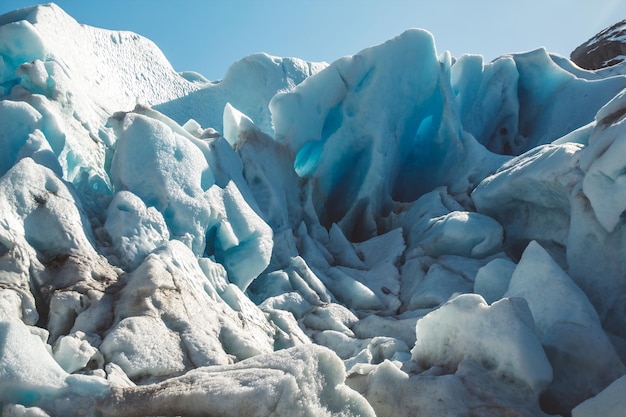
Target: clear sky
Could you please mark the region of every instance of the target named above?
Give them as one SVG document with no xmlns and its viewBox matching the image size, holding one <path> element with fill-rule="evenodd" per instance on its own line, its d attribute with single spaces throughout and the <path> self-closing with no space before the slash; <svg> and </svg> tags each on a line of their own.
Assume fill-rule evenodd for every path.
<svg viewBox="0 0 626 417">
<path fill-rule="evenodd" d="M 411 27 L 425 28 L 435 35 L 438 52 L 448 50 L 457 57 L 465 53 L 478 53 L 490 60 L 504 53 L 525 51 L 544 46 L 550 51 L 566 56 L 577 46 L 605 27 L 626 18 L 626 0 L 105 0 L 57 0 L 57 4 L 81 23 L 109 29 L 130 30 L 149 38 L 161 48 L 177 71 L 194 70 L 213 80 L 221 79 L 231 63 L 254 52 L 264 52 L 278 56 L 294 56 L 313 61 L 332 61 L 342 56 L 355 53 L 366 47 L 381 43 Z M 38 3 L 32 0 L 0 0 L 0 13 Z"/>
</svg>

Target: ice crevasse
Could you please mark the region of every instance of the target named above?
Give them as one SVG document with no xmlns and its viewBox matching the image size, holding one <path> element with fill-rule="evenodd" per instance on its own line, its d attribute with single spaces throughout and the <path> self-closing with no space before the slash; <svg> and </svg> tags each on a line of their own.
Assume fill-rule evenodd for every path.
<svg viewBox="0 0 626 417">
<path fill-rule="evenodd" d="M 18 10 L 0 17 L 0 401 L 2 416 L 110 415 L 339 416 L 605 415 L 622 408 L 626 350 L 625 166 L 626 69 L 588 71 L 541 48 L 485 62 L 481 56 L 438 53 L 431 33 L 417 29 L 329 64 L 255 54 L 233 64 L 221 82 L 211 82 L 195 72 L 176 73 L 155 44 L 135 34 L 82 26 L 54 4 Z"/>
</svg>

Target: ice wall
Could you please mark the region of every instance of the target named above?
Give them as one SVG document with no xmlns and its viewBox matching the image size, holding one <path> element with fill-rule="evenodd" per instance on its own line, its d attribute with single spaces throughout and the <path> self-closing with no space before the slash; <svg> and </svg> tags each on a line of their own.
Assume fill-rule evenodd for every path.
<svg viewBox="0 0 626 417">
<path fill-rule="evenodd" d="M 618 402 L 626 355 L 624 308 L 626 297 L 624 159 L 626 69 L 590 72 L 544 50 L 507 55 L 488 63 L 479 55 L 452 56 L 437 51 L 431 33 L 415 29 L 329 65 L 257 54 L 235 62 L 221 82 L 210 82 L 197 73 L 176 73 L 155 45 L 138 35 L 81 26 L 55 5 L 27 8 L 0 17 L 0 402 L 2 415 L 204 415 L 209 409 L 221 415 L 295 416 L 502 415 L 599 415 Z"/>
</svg>

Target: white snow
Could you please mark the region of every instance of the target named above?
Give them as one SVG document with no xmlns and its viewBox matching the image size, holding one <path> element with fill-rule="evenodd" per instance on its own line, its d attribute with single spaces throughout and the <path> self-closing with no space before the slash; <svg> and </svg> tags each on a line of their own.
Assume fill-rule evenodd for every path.
<svg viewBox="0 0 626 417">
<path fill-rule="evenodd" d="M 544 49 L 503 56 L 487 64 L 480 55 L 438 54 L 431 33 L 414 28 L 386 42 L 329 64 L 255 54 L 234 63 L 222 81 L 213 82 L 194 72 L 176 73 L 155 45 L 137 34 L 84 27 L 54 5 L 29 7 L 0 17 L 0 389 L 1 416 L 158 415 L 290 416 L 511 415 L 614 415 L 623 400 L 626 348 L 626 148 L 626 77 L 617 70 L 585 71 Z"/>
</svg>

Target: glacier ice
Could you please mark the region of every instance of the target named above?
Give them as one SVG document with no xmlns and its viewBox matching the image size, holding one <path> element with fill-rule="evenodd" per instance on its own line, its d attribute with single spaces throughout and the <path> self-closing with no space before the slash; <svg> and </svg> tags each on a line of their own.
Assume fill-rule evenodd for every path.
<svg viewBox="0 0 626 417">
<path fill-rule="evenodd" d="M 486 415 L 610 415 L 621 405 L 626 357 L 626 245 L 624 167 L 626 72 L 622 66 L 590 72 L 543 49 L 506 55 L 486 63 L 480 55 L 453 56 L 437 52 L 432 34 L 413 28 L 384 43 L 328 64 L 254 54 L 233 64 L 222 81 L 212 82 L 194 72 L 176 73 L 155 44 L 139 35 L 82 26 L 52 3 L 0 15 L 0 406 L 2 416 L 119 415 L 397 416 Z"/>
<path fill-rule="evenodd" d="M 412 358 L 421 368 L 439 367 L 448 372 L 456 370 L 464 360 L 476 362 L 487 371 L 509 383 L 519 383 L 536 393 L 542 392 L 553 378 L 552 370 L 534 331 L 530 325 L 532 317 L 523 300 L 519 300 L 514 297 L 500 300 L 489 305 L 479 295 L 469 294 L 462 294 L 424 317 L 417 322 L 416 335 L 417 341 L 411 352 Z M 491 337 L 498 338 L 498 343 L 492 342 Z M 486 333 L 483 328 L 491 329 Z M 482 337 L 474 337 L 478 333 Z"/>
<path fill-rule="evenodd" d="M 189 245 L 196 255 L 214 255 L 229 271 L 230 279 L 244 289 L 268 265 L 272 247 L 272 232 L 268 225 L 252 210 L 231 178 L 231 172 L 237 169 L 228 167 L 223 173 L 218 167 L 212 168 L 209 163 L 214 158 L 225 159 L 221 151 L 232 152 L 229 148 L 219 147 L 196 138 L 181 128 L 170 128 L 174 122 L 162 116 L 155 116 L 153 110 L 137 109 L 135 113 L 115 114 L 111 123 L 118 137 L 114 154 L 111 161 L 111 179 L 116 189 L 130 191 L 161 213 L 172 235 Z M 154 139 L 148 143 L 144 140 L 146 136 Z M 242 263 L 242 257 L 248 259 Z"/>
<path fill-rule="evenodd" d="M 111 201 L 107 210 L 106 221 L 104 225 L 114 247 L 118 252 L 119 264 L 124 265 L 131 270 L 137 268 L 141 262 L 149 253 L 169 240 L 169 231 L 162 215 L 154 206 L 147 207 L 144 201 L 130 191 L 119 191 Z"/>
<path fill-rule="evenodd" d="M 313 345 L 307 345 L 279 351 L 270 355 L 262 355 L 228 366 L 195 369 L 181 376 L 169 379 L 160 383 L 122 389 L 101 401 L 102 416 L 115 416 L 121 413 L 130 416 L 140 416 L 160 414 L 206 415 L 207 410 L 212 414 L 224 416 L 266 416 L 270 415 L 309 416 L 376 416 L 364 398 L 341 383 L 344 377 L 343 365 L 339 358 L 330 350 Z M 130 410 L 127 404 L 134 404 Z"/>
<path fill-rule="evenodd" d="M 624 398 L 623 394 L 626 382 L 626 378 L 622 376 L 597 395 L 576 406 L 572 411 L 572 417 L 588 417 L 597 415 L 601 415 L 609 417 L 615 416 L 619 416 L 624 408 Z"/>
<path fill-rule="evenodd" d="M 577 404 L 600 390 L 609 383 L 624 374 L 624 367 L 608 337 L 602 330 L 597 313 L 585 295 L 539 244 L 533 241 L 526 248 L 520 261 L 513 272 L 506 297 L 520 297 L 527 301 L 530 310 L 534 319 L 536 333 L 550 361 L 554 374 L 554 378 L 543 394 L 542 401 L 545 409 L 551 413 L 566 414 Z M 555 299 L 562 300 L 557 304 L 553 303 Z M 583 368 L 587 371 L 579 373 Z"/>
</svg>

